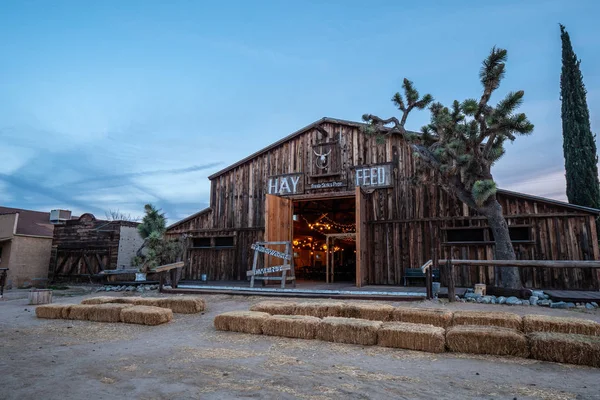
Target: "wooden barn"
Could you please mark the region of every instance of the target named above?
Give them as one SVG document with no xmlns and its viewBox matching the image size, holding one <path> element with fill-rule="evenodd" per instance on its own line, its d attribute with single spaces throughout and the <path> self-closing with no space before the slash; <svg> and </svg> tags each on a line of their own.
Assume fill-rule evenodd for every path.
<svg viewBox="0 0 600 400">
<path fill-rule="evenodd" d="M 143 243 L 142 239 L 137 230 L 139 223 L 126 221 L 111 221 L 96 219 L 91 213 L 85 213 L 78 218 L 66 220 L 54 226 L 54 236 L 52 244 L 52 254 L 50 262 L 49 275 L 52 280 L 67 279 L 88 278 L 105 271 L 131 268 L 132 259 Z"/>
<path fill-rule="evenodd" d="M 293 242 L 295 271 L 298 278 L 319 281 L 353 281 L 358 287 L 367 284 L 403 285 L 407 270 L 419 267 L 433 257 L 476 260 L 493 259 L 493 238 L 484 218 L 434 184 L 420 183 L 414 178 L 415 164 L 411 148 L 402 136 L 388 137 L 384 144 L 377 144 L 375 138 L 364 134 L 361 123 L 323 118 L 210 176 L 211 186 L 210 207 L 169 226 L 168 235 L 188 235 L 189 245 L 183 279 L 197 280 L 205 273 L 209 280 L 245 280 L 253 260 L 251 246 L 254 242 L 284 240 Z M 498 197 L 505 214 L 518 258 L 542 260 L 599 260 L 596 220 L 600 211 L 549 199 L 499 189 Z M 591 269 L 527 269 L 520 270 L 525 287 L 548 288 L 599 289 L 599 274 Z M 493 267 L 457 267 L 454 272 L 457 285 L 470 286 L 476 283 L 496 284 Z"/>
</svg>

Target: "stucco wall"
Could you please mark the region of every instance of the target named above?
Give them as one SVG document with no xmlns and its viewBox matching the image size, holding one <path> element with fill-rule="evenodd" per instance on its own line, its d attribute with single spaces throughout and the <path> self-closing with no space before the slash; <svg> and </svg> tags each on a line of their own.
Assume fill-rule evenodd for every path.
<svg viewBox="0 0 600 400">
<path fill-rule="evenodd" d="M 29 286 L 34 278 L 43 279 L 47 279 L 52 245 L 52 238 L 43 238 L 20 236 L 18 235 L 13 237 L 11 246 L 8 276 L 8 280 L 11 281 L 13 287 Z"/>
<path fill-rule="evenodd" d="M 0 215 L 0 238 L 5 238 L 12 237 L 14 230 L 15 224 L 16 214 L 7 214 L 3 215 Z"/>
<path fill-rule="evenodd" d="M 136 227 L 120 226 L 120 232 L 119 247 L 117 263 L 117 269 L 130 268 L 132 258 L 135 257 L 137 251 L 142 245 L 144 241 L 139 234 Z"/>
</svg>

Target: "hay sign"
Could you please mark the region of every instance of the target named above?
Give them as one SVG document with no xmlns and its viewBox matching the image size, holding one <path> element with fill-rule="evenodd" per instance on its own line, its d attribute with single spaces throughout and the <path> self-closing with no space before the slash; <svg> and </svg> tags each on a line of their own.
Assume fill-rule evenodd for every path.
<svg viewBox="0 0 600 400">
<path fill-rule="evenodd" d="M 304 192 L 304 183 L 303 176 L 300 172 L 299 174 L 288 174 L 284 175 L 272 176 L 268 178 L 267 187 L 267 192 L 268 194 L 284 196 L 287 195 L 299 194 Z"/>
<path fill-rule="evenodd" d="M 250 286 L 253 289 L 255 280 L 262 280 L 264 286 L 264 281 L 281 281 L 281 288 L 285 288 L 285 283 L 288 281 L 292 281 L 295 288 L 295 274 L 293 266 L 292 246 L 290 241 L 281 241 L 279 242 L 258 242 L 251 245 L 251 250 L 254 250 L 254 257 L 252 270 L 247 271 L 247 277 L 251 277 Z M 264 257 L 259 257 L 259 254 L 264 254 L 285 260 L 282 265 L 273 266 L 258 268 L 259 259 L 267 259 Z M 280 246 L 285 246 L 285 251 L 280 251 L 266 247 L 267 245 Z M 281 272 L 283 276 L 264 276 L 268 274 L 277 273 Z M 290 277 L 287 275 L 287 271 L 291 271 Z"/>
</svg>

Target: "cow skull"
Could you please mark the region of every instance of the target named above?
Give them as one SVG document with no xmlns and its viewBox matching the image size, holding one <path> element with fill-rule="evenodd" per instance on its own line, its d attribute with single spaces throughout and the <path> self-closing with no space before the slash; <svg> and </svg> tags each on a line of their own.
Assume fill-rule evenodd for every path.
<svg viewBox="0 0 600 400">
<path fill-rule="evenodd" d="M 328 167 L 327 157 L 331 154 L 332 150 L 331 149 L 325 154 L 321 154 L 317 153 L 313 148 L 313 151 L 316 157 L 316 166 L 320 169 L 324 169 Z"/>
</svg>

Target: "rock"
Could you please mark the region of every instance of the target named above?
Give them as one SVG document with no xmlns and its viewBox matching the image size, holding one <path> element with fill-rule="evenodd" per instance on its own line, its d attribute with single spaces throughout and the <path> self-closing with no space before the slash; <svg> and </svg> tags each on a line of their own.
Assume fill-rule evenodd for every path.
<svg viewBox="0 0 600 400">
<path fill-rule="evenodd" d="M 125 290 L 126 291 L 133 291 L 134 289 L 134 287 L 132 286 L 127 286 Z"/>
<path fill-rule="evenodd" d="M 494 300 L 492 296 L 489 296 L 487 295 L 482 297 L 482 302 L 485 304 L 491 304 L 493 300 Z"/>
<path fill-rule="evenodd" d="M 596 302 L 592 302 L 590 303 L 594 308 L 598 308 L 598 303 Z"/>
<path fill-rule="evenodd" d="M 503 296 L 499 296 L 498 299 L 497 298 L 499 304 L 505 304 L 506 302 L 506 298 Z"/>
<path fill-rule="evenodd" d="M 543 291 L 537 290 L 533 290 L 531 295 L 539 298 L 537 299 L 544 298 L 545 295 Z"/>
<path fill-rule="evenodd" d="M 568 307 L 567 303 L 561 301 L 559 302 L 553 302 L 550 304 L 550 308 L 554 308 L 563 309 L 569 308 Z"/>
<path fill-rule="evenodd" d="M 492 298 L 491 300 L 491 304 L 496 304 L 497 303 L 496 299 Z"/>
<path fill-rule="evenodd" d="M 520 305 L 521 303 L 521 302 L 517 297 L 513 296 L 506 298 L 506 304 L 509 305 Z"/>
<path fill-rule="evenodd" d="M 546 300 L 550 300 L 550 296 L 546 294 L 544 294 L 541 298 L 545 299 Z"/>
<path fill-rule="evenodd" d="M 576 307 L 575 303 L 571 302 L 568 302 L 567 304 L 567 308 L 574 308 Z"/>
<path fill-rule="evenodd" d="M 474 289 L 472 288 L 467 288 L 465 292 L 465 294 L 469 293 L 473 294 L 471 293 L 474 293 Z"/>
<path fill-rule="evenodd" d="M 99 288 L 98 288 L 94 291 L 96 292 L 105 291 L 105 288 L 103 287 Z"/>
<path fill-rule="evenodd" d="M 531 305 L 529 300 L 522 300 L 522 305 L 527 306 Z"/>
<path fill-rule="evenodd" d="M 593 310 L 595 307 L 590 303 L 586 303 L 585 306 L 585 308 L 589 310 Z"/>
<path fill-rule="evenodd" d="M 481 295 L 478 295 L 474 293 L 465 293 L 464 296 L 465 300 L 466 299 L 472 298 L 475 299 L 479 297 L 481 297 Z"/>
<path fill-rule="evenodd" d="M 530 304 L 535 306 L 536 305 L 537 305 L 539 298 L 540 297 L 535 296 L 531 296 L 529 299 Z"/>
<path fill-rule="evenodd" d="M 551 301 L 546 299 L 542 299 L 544 300 L 539 300 L 537 303 L 538 306 L 549 306 L 551 305 Z"/>
<path fill-rule="evenodd" d="M 466 301 L 469 302 L 474 303 L 477 301 L 473 298 L 467 298 Z"/>
</svg>

